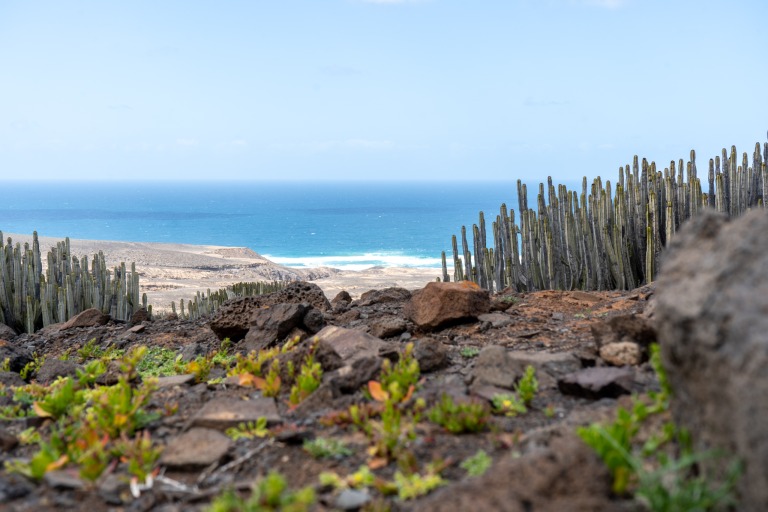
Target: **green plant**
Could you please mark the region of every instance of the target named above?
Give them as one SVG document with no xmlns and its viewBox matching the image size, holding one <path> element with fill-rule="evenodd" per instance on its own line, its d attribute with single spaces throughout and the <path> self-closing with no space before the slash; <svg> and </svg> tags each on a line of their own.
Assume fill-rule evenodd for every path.
<svg viewBox="0 0 768 512">
<path fill-rule="evenodd" d="M 428 411 L 427 416 L 429 420 L 441 426 L 453 434 L 457 434 L 469 432 L 479 432 L 485 428 L 489 418 L 490 412 L 485 404 L 480 402 L 469 402 L 457 403 L 448 394 L 443 394 L 440 401 L 432 408 Z"/>
<path fill-rule="evenodd" d="M 319 437 L 312 440 L 305 440 L 303 444 L 303 449 L 315 458 L 342 458 L 352 455 L 352 451 L 341 441 L 337 439 Z"/>
<path fill-rule="evenodd" d="M 538 382 L 535 375 L 535 370 L 531 365 L 527 366 L 523 376 L 515 386 L 515 390 L 518 396 L 526 406 L 530 406 L 533 399 L 538 391 Z"/>
<path fill-rule="evenodd" d="M 517 394 L 513 393 L 501 393 L 493 396 L 492 401 L 493 409 L 496 414 L 504 414 L 502 415 L 513 417 L 527 412 L 527 408 L 523 402 L 519 398 Z"/>
<path fill-rule="evenodd" d="M 293 492 L 288 491 L 287 481 L 280 473 L 273 471 L 257 482 L 253 487 L 251 495 L 248 499 L 241 498 L 231 490 L 226 491 L 211 503 L 208 512 L 269 512 L 273 511 L 294 512 L 301 512 L 308 511 L 315 502 L 315 494 L 313 488 L 309 486 Z"/>
<path fill-rule="evenodd" d="M 578 429 L 579 436 L 595 450 L 613 474 L 613 491 L 620 495 L 631 491 L 653 511 L 698 510 L 711 510 L 733 504 L 735 484 L 741 472 L 740 464 L 732 462 L 724 479 L 715 481 L 703 471 L 700 462 L 718 456 L 713 452 L 696 453 L 692 450 L 688 433 L 669 422 L 662 423 L 662 427 L 648 436 L 644 443 L 637 442 L 641 428 L 649 416 L 667 414 L 671 392 L 666 374 L 660 362 L 658 347 L 654 344 L 651 348 L 651 363 L 657 373 L 661 391 L 649 394 L 650 404 L 646 404 L 641 398 L 635 398 L 631 409 L 619 408 L 614 421 L 606 425 L 596 423 Z"/>
<path fill-rule="evenodd" d="M 293 406 L 297 406 L 318 388 L 321 382 L 323 373 L 320 363 L 315 361 L 313 350 L 307 356 L 299 371 L 299 373 L 296 377 L 296 382 L 292 387 L 290 393 L 289 401 Z"/>
<path fill-rule="evenodd" d="M 460 355 L 466 358 L 473 358 L 480 354 L 480 349 L 479 349 L 475 347 L 463 347 L 460 351 Z"/>
<path fill-rule="evenodd" d="M 136 369 L 142 378 L 167 376 L 176 374 L 179 367 L 178 364 L 181 359 L 181 355 L 174 350 L 158 346 L 154 346 L 148 348 L 144 356 L 138 364 Z"/>
<path fill-rule="evenodd" d="M 5 358 L 0 366 L 0 371 L 5 372 L 9 372 L 10 370 L 10 358 Z"/>
<path fill-rule="evenodd" d="M 429 468 L 424 474 L 414 473 L 407 474 L 396 470 L 394 477 L 394 483 L 399 498 L 403 500 L 407 500 L 419 497 L 427 494 L 438 487 L 444 485 L 445 482 L 438 472 Z"/>
<path fill-rule="evenodd" d="M 467 474 L 472 477 L 481 476 L 489 469 L 492 463 L 491 457 L 483 450 L 478 450 L 474 455 L 464 460 L 460 466 L 467 471 Z"/>
<path fill-rule="evenodd" d="M 420 377 L 420 370 L 418 362 L 413 354 L 414 347 L 414 343 L 408 343 L 405 347 L 398 360 L 394 365 L 387 359 L 383 360 L 379 383 L 382 390 L 389 394 L 392 400 L 396 402 L 400 402 L 404 401 L 411 396 Z"/>
<path fill-rule="evenodd" d="M 366 488 L 374 485 L 376 478 L 368 466 L 362 465 L 356 472 L 351 474 L 346 477 L 342 477 L 335 472 L 325 471 L 320 473 L 319 477 L 319 481 L 322 486 L 328 486 L 340 490 L 349 488 L 356 489 Z"/>
<path fill-rule="evenodd" d="M 77 369 L 76 372 L 78 384 L 82 387 L 87 387 L 91 386 L 95 383 L 99 376 L 103 374 L 106 370 L 106 366 L 102 360 L 98 359 L 94 359 L 85 365 L 83 369 Z"/>
<path fill-rule="evenodd" d="M 40 400 L 33 403 L 32 408 L 38 417 L 49 417 L 56 419 L 69 412 L 74 407 L 84 404 L 84 397 L 82 393 L 76 393 L 75 381 L 70 377 L 56 379 L 49 387 L 48 393 Z"/>
<path fill-rule="evenodd" d="M 127 463 L 128 468 L 128 472 L 140 481 L 145 481 L 152 472 L 162 453 L 162 447 L 153 444 L 148 431 L 144 430 L 142 433 L 135 435 L 132 439 L 124 434 L 115 442 L 112 451 L 122 462 Z"/>
<path fill-rule="evenodd" d="M 84 344 L 81 348 L 77 350 L 77 354 L 81 363 L 83 363 L 91 359 L 99 358 L 103 356 L 104 350 L 100 347 L 96 338 L 92 338 Z"/>
<path fill-rule="evenodd" d="M 265 437 L 269 435 L 269 430 L 267 427 L 267 418 L 263 417 L 259 417 L 256 422 L 239 423 L 237 427 L 228 428 L 224 433 L 234 440 L 243 438 L 248 439 Z"/>
</svg>

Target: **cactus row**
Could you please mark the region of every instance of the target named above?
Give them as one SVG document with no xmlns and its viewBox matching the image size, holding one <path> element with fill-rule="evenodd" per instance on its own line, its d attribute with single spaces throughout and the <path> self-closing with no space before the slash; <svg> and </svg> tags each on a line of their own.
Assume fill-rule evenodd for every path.
<svg viewBox="0 0 768 512">
<path fill-rule="evenodd" d="M 738 216 L 753 208 L 765 208 L 764 198 L 768 198 L 768 143 L 756 143 L 750 167 L 747 153 L 743 153 L 740 162 L 735 146 L 709 161 L 706 193 L 697 171 L 695 151 L 691 150 L 689 162 L 673 161 L 662 171 L 657 170 L 656 164 L 635 156 L 632 165 L 620 167 L 615 187 L 598 177 L 590 183 L 583 177 L 580 194 L 561 185 L 554 186 L 551 179 L 539 184 L 536 208 L 529 208 L 526 185 L 517 180 L 519 217 L 503 203 L 491 229 L 493 246 L 487 245 L 485 215 L 480 211 L 478 224 L 472 225 L 472 247 L 468 243 L 466 226 L 461 227 L 460 240 L 452 236 L 454 281 L 471 280 L 486 289 L 528 291 L 547 289 L 575 289 L 588 290 L 631 289 L 653 281 L 658 270 L 659 253 L 682 223 L 704 208 L 712 208 L 731 216 Z M 446 256 L 443 251 L 443 281 L 449 280 Z"/>
<path fill-rule="evenodd" d="M 171 303 L 171 313 L 182 319 L 195 320 L 210 316 L 217 311 L 223 303 L 234 298 L 261 295 L 278 291 L 284 288 L 289 282 L 243 282 L 234 284 L 214 292 L 208 289 L 207 295 L 198 291 L 194 299 L 190 299 L 186 303 L 182 298 L 179 302 L 179 310 L 177 311 L 175 301 Z"/>
<path fill-rule="evenodd" d="M 103 253 L 94 254 L 90 270 L 87 257 L 78 258 L 71 255 L 69 237 L 48 252 L 45 272 L 43 268 L 37 232 L 33 232 L 32 248 L 27 242 L 22 246 L 8 238 L 6 246 L 0 243 L 0 321 L 16 330 L 30 333 L 42 327 L 67 320 L 86 309 L 96 308 L 116 319 L 128 321 L 135 310 L 146 306 L 146 295 L 139 301 L 139 276 L 132 262 L 129 273 L 124 263 L 108 272 Z M 0 230 L 0 241 L 4 237 Z"/>
</svg>

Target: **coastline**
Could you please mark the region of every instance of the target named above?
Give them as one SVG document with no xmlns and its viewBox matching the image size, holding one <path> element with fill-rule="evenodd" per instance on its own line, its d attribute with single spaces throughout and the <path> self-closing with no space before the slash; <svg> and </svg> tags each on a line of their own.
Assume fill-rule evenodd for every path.
<svg viewBox="0 0 768 512">
<path fill-rule="evenodd" d="M 420 288 L 439 277 L 442 270 L 435 268 L 374 267 L 362 270 L 342 270 L 328 267 L 308 268 L 295 268 L 278 265 L 248 248 L 238 247 L 168 243 L 70 239 L 71 254 L 81 258 L 86 255 L 90 264 L 94 254 L 103 251 L 109 269 L 124 262 L 128 265 L 133 261 L 140 276 L 140 287 L 155 311 L 170 310 L 171 302 L 193 299 L 197 293 L 208 293 L 238 282 L 267 281 L 294 279 L 306 280 L 317 284 L 330 300 L 340 291 L 345 290 L 355 299 L 368 290 L 397 286 L 412 290 Z M 47 252 L 63 239 L 39 236 L 39 243 L 44 267 Z M 3 244 L 10 236 L 14 243 L 32 243 L 32 234 L 3 233 Z"/>
</svg>

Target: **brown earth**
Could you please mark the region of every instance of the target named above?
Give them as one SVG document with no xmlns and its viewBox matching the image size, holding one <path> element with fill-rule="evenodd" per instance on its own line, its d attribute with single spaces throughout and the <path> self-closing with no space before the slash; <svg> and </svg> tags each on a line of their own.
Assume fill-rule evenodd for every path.
<svg viewBox="0 0 768 512">
<path fill-rule="evenodd" d="M 548 291 L 498 294 L 491 299 L 490 313 L 437 331 L 420 332 L 404 314 L 408 292 L 385 290 L 350 303 L 338 299 L 322 316 L 325 324 L 386 336 L 370 358 L 374 375 L 382 357 L 395 357 L 408 341 L 414 341 L 424 372 L 415 396 L 433 405 L 443 392 L 462 399 L 485 399 L 500 389 L 492 383 L 527 363 L 536 367 L 540 388 L 528 413 L 516 417 L 492 416 L 490 427 L 481 433 L 454 435 L 424 419 L 417 425 L 417 436 L 408 446 L 419 468 L 439 459 L 447 465 L 441 474 L 447 483 L 423 498 L 405 501 L 370 490 L 373 505 L 387 505 L 393 510 L 601 510 L 637 510 L 637 503 L 610 495 L 610 476 L 595 454 L 574 435 L 576 427 L 610 417 L 618 403 L 626 401 L 629 392 L 643 392 L 658 386 L 648 362 L 626 368 L 620 383 L 587 392 L 565 382 L 586 367 L 605 368 L 591 330 L 603 333 L 608 319 L 625 317 L 645 319 L 652 287 L 630 291 L 586 292 Z M 147 426 L 153 441 L 167 448 L 152 486 L 133 498 L 124 482 L 128 473 L 123 465 L 113 465 L 94 484 L 80 479 L 71 467 L 37 483 L 0 469 L 0 509 L 16 511 L 66 510 L 201 511 L 224 489 L 233 486 L 246 494 L 250 484 L 271 470 L 281 471 L 292 488 L 315 485 L 319 501 L 314 510 L 338 510 L 338 494 L 318 486 L 318 473 L 331 470 L 345 476 L 368 462 L 366 437 L 349 426 L 326 426 L 320 419 L 345 410 L 352 404 L 367 402 L 359 386 L 347 391 L 338 386 L 342 379 L 338 371 L 326 371 L 323 386 L 294 411 L 287 405 L 287 388 L 275 400 L 262 398 L 256 389 L 233 384 L 179 383 L 156 390 L 148 409 L 161 412 L 176 409 Z M 144 321 L 136 326 L 110 321 L 105 325 L 61 330 L 55 325 L 32 335 L 8 336 L 0 343 L 10 350 L 43 356 L 50 361 L 66 353 L 73 354 L 92 338 L 102 347 L 114 346 L 124 349 L 137 345 L 169 347 L 188 358 L 218 350 L 221 343 L 207 319 L 194 322 L 179 320 Z M 246 414 L 248 407 L 276 408 L 274 438 L 228 441 L 213 430 L 198 428 L 202 408 L 223 407 L 223 415 Z M 45 435 L 50 423 L 34 418 L 0 420 L 0 462 L 32 456 L 35 447 L 16 443 L 19 432 L 32 425 Z M 340 459 L 315 459 L 302 449 L 303 438 L 332 437 L 346 441 L 354 454 Z M 495 462 L 483 477 L 469 477 L 459 464 L 482 448 Z M 392 462 L 373 471 L 379 477 L 391 480 L 398 464 Z M 1 381 L 10 388 L 19 382 L 7 372 Z M 352 367 L 354 371 L 367 371 L 362 363 Z"/>
</svg>

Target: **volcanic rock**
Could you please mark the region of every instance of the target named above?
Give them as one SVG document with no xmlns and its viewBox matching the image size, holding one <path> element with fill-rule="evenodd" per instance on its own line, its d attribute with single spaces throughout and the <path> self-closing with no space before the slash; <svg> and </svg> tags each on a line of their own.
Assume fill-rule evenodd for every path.
<svg viewBox="0 0 768 512">
<path fill-rule="evenodd" d="M 42 384 L 47 384 L 59 377 L 75 377 L 80 366 L 72 360 L 64 360 L 53 358 L 46 358 L 40 368 L 36 370 L 35 379 Z"/>
<path fill-rule="evenodd" d="M 524 374 L 525 366 L 521 362 L 511 359 L 508 355 L 506 349 L 500 346 L 489 345 L 483 348 L 477 356 L 474 367 L 471 374 L 473 378 L 472 387 L 476 388 L 480 386 L 493 386 L 508 389 L 512 389 L 516 381 L 520 379 Z"/>
<path fill-rule="evenodd" d="M 265 417 L 269 425 L 274 425 L 282 422 L 272 398 L 261 397 L 249 400 L 226 399 L 209 401 L 195 414 L 191 421 L 191 426 L 195 426 L 216 429 L 222 431 L 242 423 L 255 422 L 261 417 Z"/>
<path fill-rule="evenodd" d="M 370 325 L 370 333 L 377 338 L 388 338 L 398 336 L 407 330 L 407 324 L 405 320 L 398 316 L 387 316 L 373 321 Z"/>
<path fill-rule="evenodd" d="M 244 339 L 244 347 L 247 352 L 264 349 L 282 340 L 295 328 L 301 326 L 304 316 L 309 308 L 307 304 L 277 304 L 267 308 L 255 310 L 252 314 L 250 322 L 250 328 Z"/>
<path fill-rule="evenodd" d="M 768 481 L 768 437 L 764 431 L 768 421 L 768 336 L 768 293 L 768 236 L 768 216 L 763 209 L 757 209 L 729 223 L 724 215 L 706 211 L 692 219 L 672 240 L 662 262 L 662 270 L 657 283 L 655 313 L 663 363 L 673 390 L 671 408 L 677 423 L 690 431 L 695 448 L 699 450 L 716 449 L 739 458 L 744 463 L 744 473 L 740 480 L 741 503 L 735 508 L 748 511 L 768 510 L 768 486 L 761 484 Z M 711 463 L 722 468 L 727 464 L 721 460 Z"/>
<path fill-rule="evenodd" d="M 403 302 L 411 298 L 411 292 L 406 289 L 398 287 L 392 287 L 378 290 L 371 290 L 362 294 L 358 302 L 358 306 L 369 306 L 382 303 Z"/>
<path fill-rule="evenodd" d="M 193 428 L 171 440 L 165 448 L 161 458 L 161 464 L 182 470 L 195 469 L 208 466 L 220 460 L 227 452 L 232 444 L 230 438 L 216 430 L 204 428 Z"/>
<path fill-rule="evenodd" d="M 107 324 L 110 319 L 109 315 L 102 313 L 98 308 L 90 308 L 79 313 L 71 318 L 60 327 L 60 330 L 64 330 L 81 327 L 92 327 Z"/>
<path fill-rule="evenodd" d="M 480 315 L 490 311 L 490 298 L 489 293 L 470 281 L 463 281 L 454 283 L 430 282 L 424 288 L 413 293 L 411 299 L 404 308 L 404 314 L 422 330 L 433 330 L 453 324 L 474 320 Z"/>
<path fill-rule="evenodd" d="M 610 398 L 616 398 L 624 394 L 630 394 L 633 388 L 634 380 L 634 372 L 629 368 L 601 367 L 594 367 L 585 369 L 566 375 L 558 380 L 558 387 L 562 393 L 591 399 Z"/>
<path fill-rule="evenodd" d="M 430 338 L 421 338 L 415 344 L 413 354 L 419 363 L 419 367 L 422 372 L 431 372 L 443 368 L 449 363 L 448 356 L 448 350 L 440 341 Z"/>
</svg>

